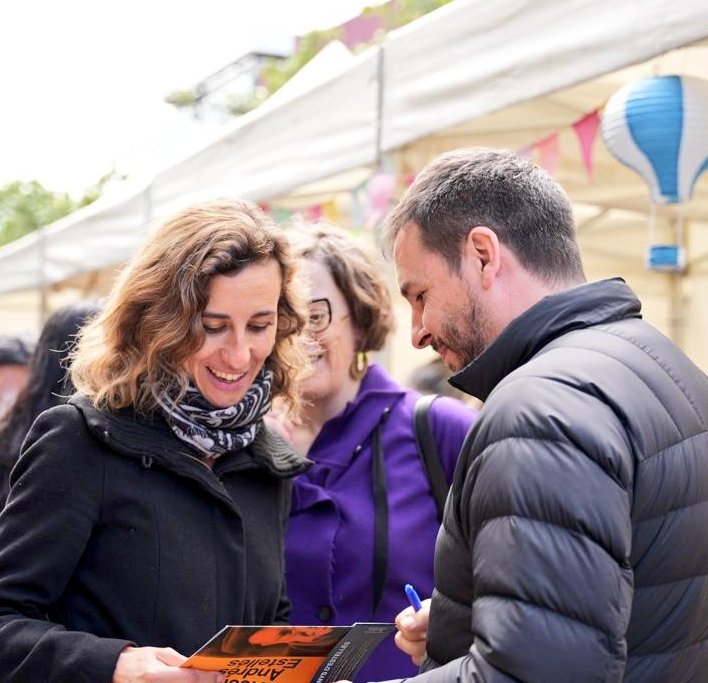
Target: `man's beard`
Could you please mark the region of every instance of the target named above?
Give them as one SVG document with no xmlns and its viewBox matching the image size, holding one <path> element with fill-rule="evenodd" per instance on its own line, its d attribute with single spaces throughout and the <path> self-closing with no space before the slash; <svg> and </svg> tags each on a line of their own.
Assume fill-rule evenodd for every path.
<svg viewBox="0 0 708 683">
<path fill-rule="evenodd" d="M 456 315 L 449 316 L 441 325 L 441 335 L 436 341 L 445 345 L 455 356 L 454 366 L 449 368 L 454 371 L 458 371 L 465 367 L 479 356 L 487 346 L 488 319 L 486 313 L 468 295 L 467 300 L 467 307 L 458 311 Z"/>
</svg>

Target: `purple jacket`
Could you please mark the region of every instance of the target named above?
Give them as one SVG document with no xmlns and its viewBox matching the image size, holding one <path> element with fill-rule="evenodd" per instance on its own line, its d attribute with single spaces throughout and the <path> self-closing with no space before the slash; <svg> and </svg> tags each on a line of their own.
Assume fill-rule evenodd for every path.
<svg viewBox="0 0 708 683">
<path fill-rule="evenodd" d="M 356 397 L 342 413 L 325 424 L 307 455 L 315 463 L 311 469 L 294 479 L 292 510 L 286 540 L 286 568 L 287 590 L 293 606 L 291 620 L 292 624 L 350 624 L 357 621 L 390 621 L 408 604 L 402 586 L 410 581 L 424 598 L 430 596 L 433 586 L 433 551 L 439 524 L 435 503 L 416 448 L 413 421 L 413 407 L 420 394 L 398 384 L 380 367 L 372 364 Z M 441 396 L 433 403 L 430 414 L 432 430 L 449 483 L 463 441 L 478 413 L 458 400 Z M 381 439 L 388 518 L 387 532 L 383 543 L 387 557 L 385 581 L 379 579 L 383 592 L 376 612 L 374 608 L 374 523 L 375 511 L 373 487 L 374 477 L 374 444 L 377 428 Z M 379 647 L 355 680 L 376 680 L 417 673 L 409 657 L 398 651 L 391 637 Z"/>
</svg>

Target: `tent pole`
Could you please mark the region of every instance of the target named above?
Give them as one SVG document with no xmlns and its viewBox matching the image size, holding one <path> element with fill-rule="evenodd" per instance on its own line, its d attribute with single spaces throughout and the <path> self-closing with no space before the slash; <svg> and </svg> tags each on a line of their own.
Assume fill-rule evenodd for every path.
<svg viewBox="0 0 708 683">
<path fill-rule="evenodd" d="M 684 348 L 685 338 L 684 302 L 683 289 L 683 278 L 684 272 L 672 272 L 670 276 L 669 291 L 670 289 L 670 304 L 669 317 L 670 337 L 680 348 Z M 686 251 L 686 241 L 682 215 L 674 215 L 671 220 L 675 243 Z"/>
<path fill-rule="evenodd" d="M 376 169 L 380 171 L 382 160 L 382 135 L 383 113 L 384 83 L 384 46 L 382 42 L 378 47 L 377 62 L 377 91 L 376 108 L 375 131 L 375 161 Z"/>
<path fill-rule="evenodd" d="M 38 243 L 39 257 L 39 261 L 38 265 L 39 271 L 39 281 L 40 285 L 39 292 L 39 329 L 41 330 L 47 317 L 48 311 L 48 287 L 46 273 L 46 243 L 44 230 L 38 230 L 39 239 Z"/>
<path fill-rule="evenodd" d="M 679 348 L 683 348 L 684 340 L 683 309 L 682 284 L 682 277 L 681 273 L 671 273 L 669 286 L 670 292 L 670 308 L 669 315 L 670 337 Z"/>
<path fill-rule="evenodd" d="M 383 161 L 382 138 L 383 119 L 384 83 L 384 45 L 382 41 L 378 46 L 377 61 L 377 87 L 375 121 L 375 172 L 382 172 Z M 392 352 L 390 340 L 380 352 L 380 362 L 389 372 L 393 370 L 392 365 Z M 374 244 L 379 252 L 381 249 L 381 239 L 380 230 L 374 228 Z M 393 278 L 392 268 L 387 269 L 387 279 L 390 285 Z"/>
</svg>

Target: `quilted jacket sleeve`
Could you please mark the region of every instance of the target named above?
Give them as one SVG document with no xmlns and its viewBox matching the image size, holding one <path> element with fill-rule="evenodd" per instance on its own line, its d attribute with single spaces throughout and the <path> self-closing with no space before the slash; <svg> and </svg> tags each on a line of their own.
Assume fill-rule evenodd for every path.
<svg viewBox="0 0 708 683">
<path fill-rule="evenodd" d="M 0 516 L 0 667 L 3 682 L 51 680 L 55 683 L 110 683 L 118 655 L 130 642 L 67 630 L 49 617 L 71 577 L 99 515 L 103 468 L 91 464 L 92 443 L 76 408 L 63 405 L 41 415 L 28 436 L 23 453 L 12 474 L 12 488 L 7 505 Z"/>
<path fill-rule="evenodd" d="M 407 681 L 418 683 L 537 681 L 546 683 L 621 680 L 626 660 L 625 636 L 630 614 L 633 576 L 630 566 L 632 456 L 622 422 L 604 400 L 540 377 L 533 383 L 512 381 L 490 398 L 474 428 L 456 475 L 436 553 L 436 585 L 428 637 L 428 653 L 432 662 L 447 662 Z M 472 644 L 466 657 L 451 658 L 448 652 L 461 635 Z M 524 395 L 528 386 L 533 385 L 533 395 Z"/>
</svg>

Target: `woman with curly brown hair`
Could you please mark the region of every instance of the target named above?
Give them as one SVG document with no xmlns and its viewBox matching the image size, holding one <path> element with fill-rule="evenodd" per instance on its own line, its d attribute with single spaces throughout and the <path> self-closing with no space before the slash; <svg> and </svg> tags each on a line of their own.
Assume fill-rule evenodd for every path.
<svg viewBox="0 0 708 683">
<path fill-rule="evenodd" d="M 308 462 L 262 424 L 274 396 L 296 404 L 298 378 L 309 365 L 301 334 L 308 315 L 295 265 L 284 236 L 255 205 L 239 200 L 222 200 L 182 210 L 153 234 L 119 278 L 102 313 L 82 330 L 70 371 L 78 393 L 68 403 L 44 412 L 34 423 L 12 475 L 10 496 L 0 520 L 0 665 L 4 681 L 50 680 L 54 682 L 217 681 L 217 674 L 180 669 L 179 664 L 224 624 L 285 623 L 290 612 L 283 581 L 283 537 L 290 499 L 290 478 L 306 469 Z"/>
</svg>

